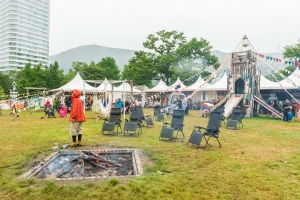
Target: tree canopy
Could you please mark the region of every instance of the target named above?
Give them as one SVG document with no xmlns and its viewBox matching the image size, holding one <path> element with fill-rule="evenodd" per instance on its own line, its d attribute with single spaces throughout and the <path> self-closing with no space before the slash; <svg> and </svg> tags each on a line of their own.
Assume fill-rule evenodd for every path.
<svg viewBox="0 0 300 200">
<path fill-rule="evenodd" d="M 179 33 L 176 31 L 167 31 L 163 30 L 149 35 L 143 45 L 150 52 L 136 51 L 134 56 L 125 67 L 121 78 L 133 79 L 136 85 L 139 84 L 144 84 L 151 87 L 151 81 L 161 79 L 168 84 L 174 81 L 179 77 L 183 79 L 204 69 L 209 65 L 213 65 L 216 70 L 219 67 L 218 58 L 211 54 L 212 47 L 209 42 L 202 38 L 198 39 L 193 37 L 190 41 L 187 41 L 183 33 Z"/>
<path fill-rule="evenodd" d="M 294 61 L 299 62 L 300 62 L 300 40 L 299 38 L 298 43 L 297 43 L 293 45 L 288 45 L 285 47 L 284 48 L 284 53 L 283 51 L 284 58 L 287 58 Z"/>
</svg>

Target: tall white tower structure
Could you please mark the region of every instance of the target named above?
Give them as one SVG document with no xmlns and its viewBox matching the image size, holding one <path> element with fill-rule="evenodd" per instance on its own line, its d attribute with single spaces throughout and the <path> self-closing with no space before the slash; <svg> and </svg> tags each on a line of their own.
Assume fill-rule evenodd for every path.
<svg viewBox="0 0 300 200">
<path fill-rule="evenodd" d="M 34 66 L 40 63 L 44 65 L 49 65 L 49 35 L 50 13 L 50 0 L 0 0 L 0 73 L 6 73 L 11 70 L 20 70 L 24 68 L 26 63 L 30 63 Z"/>
</svg>

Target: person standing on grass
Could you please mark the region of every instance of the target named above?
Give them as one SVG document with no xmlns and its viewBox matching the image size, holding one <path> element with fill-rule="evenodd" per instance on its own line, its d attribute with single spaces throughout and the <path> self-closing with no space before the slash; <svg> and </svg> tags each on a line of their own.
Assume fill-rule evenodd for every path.
<svg viewBox="0 0 300 200">
<path fill-rule="evenodd" d="M 286 98 L 284 105 L 283 103 L 284 114 L 283 121 L 287 122 L 288 120 L 288 112 L 290 111 L 292 106 L 290 101 L 287 99 Z"/>
<path fill-rule="evenodd" d="M 74 90 L 72 96 L 72 101 L 70 117 L 71 124 L 70 127 L 70 133 L 72 137 L 72 142 L 74 142 L 70 145 L 74 147 L 77 146 L 82 146 L 82 141 L 81 143 L 82 137 L 82 121 L 83 123 L 86 119 L 85 114 L 84 116 L 83 104 L 80 98 L 81 92 L 78 90 Z M 76 138 L 78 135 L 78 143 L 76 143 Z"/>
</svg>

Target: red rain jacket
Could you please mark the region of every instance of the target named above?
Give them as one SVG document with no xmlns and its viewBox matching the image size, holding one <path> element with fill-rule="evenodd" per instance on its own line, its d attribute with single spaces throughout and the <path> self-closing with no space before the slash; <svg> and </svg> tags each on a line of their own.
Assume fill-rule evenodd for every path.
<svg viewBox="0 0 300 200">
<path fill-rule="evenodd" d="M 70 116 L 70 120 L 71 122 L 73 118 L 75 121 L 76 122 L 82 122 L 86 120 L 83 109 L 83 105 L 81 99 L 79 98 L 81 93 L 79 90 L 74 90 L 72 96 L 72 103 Z"/>
</svg>

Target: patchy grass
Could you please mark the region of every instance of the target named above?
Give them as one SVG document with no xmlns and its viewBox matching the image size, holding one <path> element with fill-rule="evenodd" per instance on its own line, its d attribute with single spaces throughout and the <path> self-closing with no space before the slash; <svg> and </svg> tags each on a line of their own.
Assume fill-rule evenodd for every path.
<svg viewBox="0 0 300 200">
<path fill-rule="evenodd" d="M 50 119 L 46 118 L 40 119 L 44 112 L 32 113 L 28 111 L 21 113 L 20 121 L 13 121 L 13 117 L 4 111 L 0 119 L 0 136 L 1 140 L 0 151 L 0 199 L 300 199 L 300 152 L 299 148 L 300 140 L 300 122 L 297 118 L 293 122 L 285 123 L 278 119 L 262 117 L 244 119 L 244 128 L 240 130 L 227 130 L 222 125 L 220 136 L 222 148 L 212 147 L 198 150 L 185 146 L 194 125 L 206 126 L 209 119 L 200 117 L 199 111 L 192 111 L 185 118 L 184 132 L 186 136 L 184 143 L 179 140 L 175 142 L 159 142 L 158 137 L 163 122 L 155 122 L 155 128 L 144 128 L 141 137 L 125 137 L 121 134 L 113 137 L 100 135 L 100 130 L 102 126 L 102 121 L 95 122 L 96 113 L 87 112 L 88 121 L 83 124 L 83 144 L 101 148 L 107 147 L 112 148 L 140 148 L 145 155 L 150 157 L 151 161 L 147 160 L 144 166 L 145 176 L 120 180 L 115 178 L 106 180 L 69 181 L 39 180 L 33 178 L 25 180 L 17 180 L 18 177 L 29 169 L 33 160 L 41 160 L 52 153 L 52 147 L 56 141 L 60 146 L 71 142 L 68 119 L 56 118 Z M 152 109 L 145 109 L 144 113 L 151 113 Z"/>
</svg>

